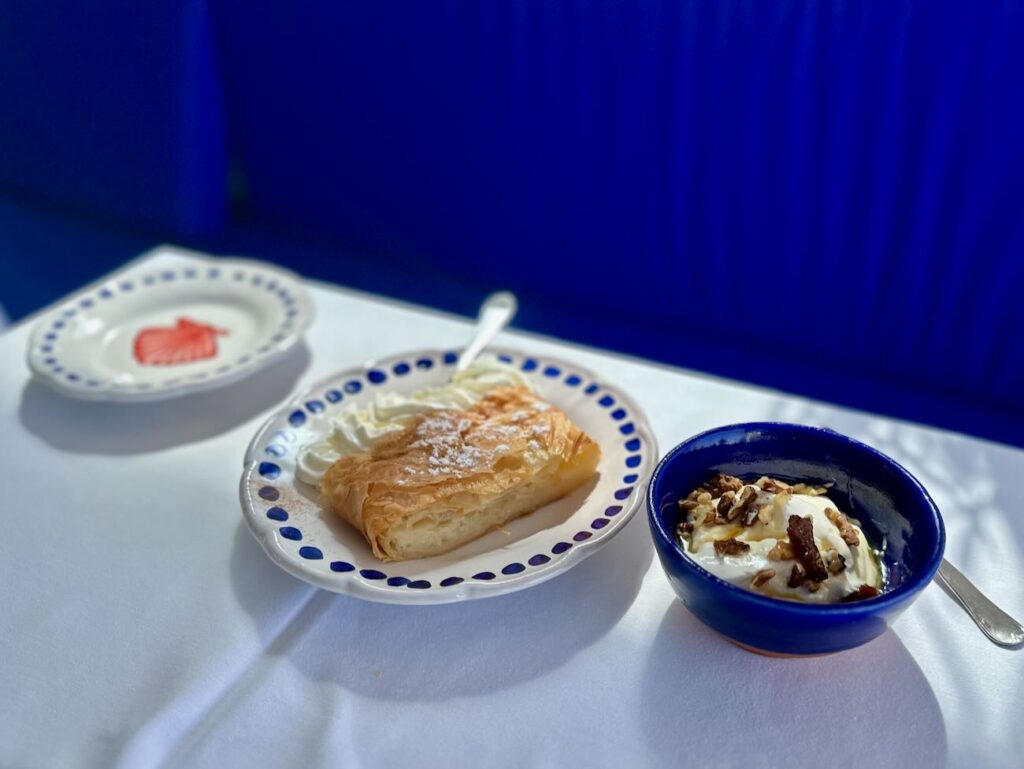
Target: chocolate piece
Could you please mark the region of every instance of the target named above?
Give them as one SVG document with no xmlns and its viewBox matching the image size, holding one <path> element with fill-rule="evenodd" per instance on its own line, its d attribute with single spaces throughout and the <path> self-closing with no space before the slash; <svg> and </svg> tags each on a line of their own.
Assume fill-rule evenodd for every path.
<svg viewBox="0 0 1024 769">
<path fill-rule="evenodd" d="M 714 541 L 714 548 L 717 556 L 730 555 L 736 555 L 750 551 L 750 545 L 734 538 L 729 539 Z"/>
<path fill-rule="evenodd" d="M 782 540 L 777 542 L 775 546 L 768 552 L 767 557 L 769 560 L 776 561 L 791 560 L 794 558 L 793 549 L 788 541 Z"/>
<path fill-rule="evenodd" d="M 820 553 L 814 541 L 813 534 L 813 523 L 810 517 L 805 518 L 795 515 L 791 515 L 788 520 L 787 532 L 794 554 L 795 559 L 802 565 L 806 573 L 806 578 L 814 582 L 824 581 L 829 576 L 825 567 Z"/>
<path fill-rule="evenodd" d="M 879 590 L 869 585 L 863 585 L 840 600 L 843 602 L 852 602 L 872 598 L 879 595 Z"/>
<path fill-rule="evenodd" d="M 789 587 L 794 588 L 799 587 L 803 582 L 806 575 L 804 571 L 799 564 L 794 564 L 791 571 L 790 576 L 787 583 Z"/>
<path fill-rule="evenodd" d="M 776 575 L 776 570 L 769 568 L 758 571 L 752 581 L 752 587 L 756 588 L 761 586 Z"/>
<path fill-rule="evenodd" d="M 830 507 L 825 507 L 825 514 L 829 521 L 833 523 L 837 528 L 843 541 L 850 547 L 854 547 L 859 545 L 859 538 L 857 532 L 849 522 L 845 515 L 838 511 Z"/>
</svg>

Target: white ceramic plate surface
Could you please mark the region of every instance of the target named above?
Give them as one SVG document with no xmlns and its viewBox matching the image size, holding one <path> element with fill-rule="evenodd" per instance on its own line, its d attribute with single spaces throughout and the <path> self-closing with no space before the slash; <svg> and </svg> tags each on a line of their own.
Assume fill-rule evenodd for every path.
<svg viewBox="0 0 1024 769">
<path fill-rule="evenodd" d="M 209 259 L 180 266 L 142 271 L 114 278 L 67 300 L 36 322 L 26 355 L 33 374 L 44 383 L 66 395 L 87 400 L 128 402 L 162 400 L 228 384 L 251 374 L 280 357 L 298 343 L 313 317 L 313 308 L 298 276 L 267 264 L 243 260 Z"/>
<path fill-rule="evenodd" d="M 383 390 L 406 392 L 447 383 L 453 372 L 457 353 L 428 350 L 410 352 L 337 373 L 283 407 L 257 432 L 246 453 L 240 487 L 241 506 L 249 527 L 269 556 L 286 571 L 318 587 L 378 602 L 410 604 L 437 604 L 498 595 L 530 587 L 565 571 L 609 542 L 639 508 L 658 451 L 644 415 L 627 395 L 569 361 L 490 348 L 490 352 L 529 373 L 540 396 L 563 410 L 600 445 L 602 456 L 596 477 L 568 496 L 440 557 L 385 563 L 375 559 L 362 535 L 320 505 L 317 490 L 294 478 L 296 455 L 301 447 L 328 434 L 331 417 L 347 405 L 364 403 Z"/>
</svg>

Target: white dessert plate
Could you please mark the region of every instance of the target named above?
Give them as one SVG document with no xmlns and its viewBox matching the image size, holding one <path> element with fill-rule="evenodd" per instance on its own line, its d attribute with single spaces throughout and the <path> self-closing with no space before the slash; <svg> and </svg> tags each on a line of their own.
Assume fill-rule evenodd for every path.
<svg viewBox="0 0 1024 769">
<path fill-rule="evenodd" d="M 160 400 L 225 385 L 249 375 L 277 359 L 298 343 L 313 317 L 312 305 L 297 275 L 262 263 L 242 260 L 210 259 L 195 263 L 120 276 L 71 297 L 37 322 L 26 355 L 33 374 L 41 381 L 68 396 L 87 400 L 128 402 Z"/>
<path fill-rule="evenodd" d="M 347 405 L 365 403 L 383 390 L 407 392 L 448 383 L 454 370 L 457 353 L 428 350 L 409 352 L 338 373 L 324 380 L 277 412 L 257 433 L 246 452 L 240 487 L 241 506 L 249 527 L 270 558 L 289 573 L 320 588 L 379 602 L 407 604 L 438 604 L 499 595 L 534 586 L 571 568 L 611 540 L 639 508 L 657 455 L 656 444 L 643 413 L 627 395 L 569 361 L 490 348 L 500 359 L 530 373 L 539 396 L 562 409 L 600 445 L 602 456 L 595 478 L 565 497 L 449 553 L 432 558 L 386 563 L 375 558 L 361 534 L 318 503 L 318 490 L 294 478 L 296 455 L 303 445 L 328 435 L 332 416 Z"/>
</svg>

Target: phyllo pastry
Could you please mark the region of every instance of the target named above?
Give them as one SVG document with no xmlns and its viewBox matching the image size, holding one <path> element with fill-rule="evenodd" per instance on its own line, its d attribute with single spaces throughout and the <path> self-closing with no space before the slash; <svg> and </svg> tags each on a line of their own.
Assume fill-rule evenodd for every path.
<svg viewBox="0 0 1024 769">
<path fill-rule="evenodd" d="M 326 471 L 320 487 L 332 510 L 362 533 L 379 559 L 387 561 L 427 557 L 445 553 L 569 493 L 593 475 L 600 457 L 600 448 L 560 410 L 543 401 L 524 387 L 499 387 L 466 409 L 439 409 L 415 418 L 403 431 L 382 436 L 367 452 L 340 458 Z"/>
</svg>

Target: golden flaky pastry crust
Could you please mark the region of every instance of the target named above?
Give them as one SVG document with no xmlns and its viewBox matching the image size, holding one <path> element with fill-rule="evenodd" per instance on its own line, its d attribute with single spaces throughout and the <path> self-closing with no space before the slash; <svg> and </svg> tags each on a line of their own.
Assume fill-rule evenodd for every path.
<svg viewBox="0 0 1024 769">
<path fill-rule="evenodd" d="M 320 487 L 331 508 L 365 536 L 376 556 L 383 560 L 399 560 L 440 554 L 455 548 L 512 519 L 525 514 L 568 493 L 594 474 L 600 455 L 599 447 L 562 412 L 521 387 L 503 387 L 493 390 L 471 408 L 436 410 L 413 420 L 404 431 L 383 436 L 365 453 L 340 458 L 326 473 Z"/>
</svg>

